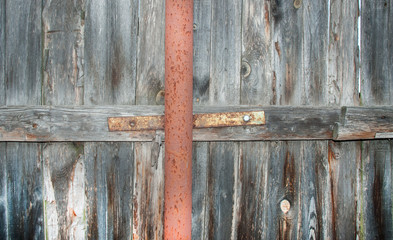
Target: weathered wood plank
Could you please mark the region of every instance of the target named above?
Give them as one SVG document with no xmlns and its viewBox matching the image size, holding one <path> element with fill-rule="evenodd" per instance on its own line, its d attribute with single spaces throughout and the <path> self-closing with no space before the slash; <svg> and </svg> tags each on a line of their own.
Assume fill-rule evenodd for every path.
<svg viewBox="0 0 393 240">
<path fill-rule="evenodd" d="M 23 104 L 34 105 L 39 105 L 41 102 L 41 34 L 42 26 L 41 22 L 42 2 L 37 0 L 27 2 L 20 0 L 15 1 L 7 1 L 5 7 L 3 18 L 5 22 L 5 46 L 4 59 L 5 103 L 7 105 L 19 105 Z M 15 143 L 7 143 L 5 152 L 6 154 L 6 183 L 7 195 L 7 234 L 9 239 L 44 239 L 44 220 L 43 209 L 41 145 L 37 144 Z"/>
<path fill-rule="evenodd" d="M 391 38 L 393 38 L 393 30 L 390 23 L 393 18 L 393 1 L 362 1 L 361 16 L 361 80 L 361 103 L 363 106 L 384 105 L 393 105 L 393 70 L 389 67 L 393 61 Z M 360 166 L 360 176 L 361 194 L 359 200 L 359 212 L 360 217 L 359 236 L 360 239 L 389 239 L 393 238 L 393 229 L 392 222 L 393 216 L 392 207 L 393 203 L 392 198 L 392 168 L 393 164 L 392 159 L 393 151 L 391 141 L 366 141 L 362 143 L 362 160 Z"/>
<path fill-rule="evenodd" d="M 131 224 L 132 226 L 132 208 L 134 157 L 134 153 L 133 144 L 127 143 L 85 143 L 84 151 L 85 155 L 85 159 L 84 164 L 87 171 L 85 175 L 86 179 L 87 209 L 86 216 L 88 223 L 88 228 L 87 239 L 122 239 L 129 238 L 132 233 Z"/>
<path fill-rule="evenodd" d="M 334 134 L 334 139 L 341 140 L 347 140 L 359 138 L 360 139 L 370 139 L 379 138 L 381 135 L 381 133 L 390 133 L 393 137 L 393 109 L 390 107 L 380 107 L 374 106 L 376 107 L 353 108 L 347 107 L 343 108 L 341 117 L 340 122 L 335 125 Z"/>
<path fill-rule="evenodd" d="M 153 142 L 151 143 L 135 143 L 135 155 L 133 187 L 134 194 L 133 199 L 133 214 L 134 218 L 133 223 L 133 240 L 152 239 L 163 239 L 163 230 L 164 220 L 163 216 L 164 202 L 164 152 L 164 145 L 157 142 Z"/>
<path fill-rule="evenodd" d="M 6 143 L 1 142 L 0 145 L 0 206 L 0 239 L 6 239 L 7 237 L 8 224 L 7 217 L 7 197 L 6 192 L 7 194 L 6 165 Z M 5 0 L 0 0 L 0 15 L 2 16 L 0 19 L 0 106 L 6 105 L 5 86 L 5 23 L 6 25 L 5 17 L 6 9 Z"/>
<path fill-rule="evenodd" d="M 99 0 L 99 1 L 86 1 L 85 36 L 85 70 L 84 105 L 110 104 L 114 105 L 121 104 L 135 104 L 135 96 L 136 68 L 139 1 L 135 0 L 121 0 L 111 1 Z M 108 142 L 106 143 L 85 143 L 86 169 L 95 169 L 86 173 L 86 182 L 88 209 L 86 216 L 88 223 L 88 239 L 116 239 L 131 236 L 132 230 L 132 212 L 134 147 L 132 143 L 118 143 Z"/>
<path fill-rule="evenodd" d="M 84 75 L 85 79 L 84 104 L 91 105 L 95 105 L 104 103 L 109 104 L 133 104 L 135 100 L 136 57 L 137 41 L 137 33 L 138 1 L 134 0 L 98 1 L 93 1 L 89 0 L 86 2 L 85 31 L 84 37 L 85 41 L 85 51 L 84 56 L 85 68 Z"/>
<path fill-rule="evenodd" d="M 240 98 L 241 34 L 241 1 L 229 1 L 219 0 L 211 2 L 211 45 L 209 99 L 209 104 L 219 106 L 225 104 L 240 104 Z M 210 158 L 208 164 L 208 200 L 209 205 L 208 236 L 209 239 L 237 239 L 237 230 L 236 228 L 238 219 L 237 210 L 239 191 L 237 191 L 238 159 L 239 144 L 235 142 L 229 142 L 225 143 L 210 143 Z"/>
<path fill-rule="evenodd" d="M 34 143 L 7 143 L 6 156 L 7 201 L 7 219 L 8 225 L 7 234 L 9 239 L 44 239 L 44 222 L 42 192 L 42 170 L 41 145 Z"/>
<path fill-rule="evenodd" d="M 194 107 L 197 105 L 205 105 L 209 103 L 210 81 L 211 83 L 210 73 L 211 61 L 210 63 L 211 42 L 212 0 L 194 0 L 194 33 L 193 31 L 194 43 L 193 72 L 193 99 Z M 199 239 L 203 240 L 208 238 L 209 219 L 208 214 L 209 210 L 208 197 L 208 173 L 209 151 L 209 143 L 205 142 L 193 142 L 193 161 L 192 165 L 193 175 L 192 195 L 193 199 L 192 206 L 192 239 L 198 240 Z"/>
<path fill-rule="evenodd" d="M 157 0 L 145 0 L 140 1 L 139 20 L 139 30 L 138 53 L 138 69 L 136 87 L 136 103 L 139 105 L 164 105 L 164 93 L 163 95 L 165 72 L 165 53 L 164 49 L 165 27 L 165 1 Z"/>
<path fill-rule="evenodd" d="M 357 106 L 359 103 L 358 64 L 359 60 L 358 47 L 358 19 L 359 7 L 357 1 L 330 1 L 330 9 L 328 62 L 328 71 L 325 104 L 332 106 Z M 358 176 L 360 157 L 360 142 L 345 142 L 341 143 L 329 141 L 328 150 L 324 155 L 328 157 L 328 177 L 323 179 L 329 181 L 328 185 L 330 188 L 329 194 L 324 198 L 327 202 L 321 202 L 325 206 L 329 206 L 330 213 L 326 215 L 329 221 L 328 235 L 324 235 L 325 238 L 348 239 L 356 238 L 357 234 L 357 225 L 358 221 L 356 211 L 358 195 Z"/>
<path fill-rule="evenodd" d="M 152 131 L 152 143 L 141 143 L 135 144 L 135 163 L 133 183 L 133 212 L 134 216 L 133 227 L 133 239 L 163 239 L 164 189 L 164 148 L 160 141 L 161 136 Z M 138 55 L 135 104 L 139 105 L 164 105 L 165 52 L 164 50 L 165 28 L 165 1 L 149 0 L 140 1 L 139 20 L 139 27 L 138 34 L 139 38 L 137 55 Z"/>
<path fill-rule="evenodd" d="M 84 14 L 84 0 L 70 1 L 47 0 L 43 2 L 43 12 L 42 16 L 44 32 L 43 87 L 42 104 L 47 105 L 81 105 L 83 101 L 83 74 Z M 82 143 L 54 143 L 43 145 L 43 164 L 45 216 L 46 216 L 45 229 L 47 239 L 84 239 L 86 235 L 86 220 L 85 216 L 86 208 L 85 179 L 85 171 L 83 161 L 83 152 L 84 148 Z"/>
<path fill-rule="evenodd" d="M 134 116 L 157 115 L 163 114 L 163 107 L 155 106 L 111 106 L 55 107 L 44 106 L 40 107 L 0 107 L 0 120 L 4 124 L 0 125 L 1 141 L 153 141 L 157 133 L 161 135 L 162 131 L 109 132 L 107 118 L 111 116 Z M 221 140 L 225 141 L 238 140 L 268 140 L 291 139 L 331 139 L 333 126 L 339 119 L 340 109 L 334 108 L 288 107 L 267 107 L 227 106 L 219 107 L 195 106 L 195 113 L 199 113 L 258 111 L 264 110 L 267 124 L 259 126 L 249 126 L 218 128 L 194 129 L 194 141 L 212 141 Z"/>
</svg>

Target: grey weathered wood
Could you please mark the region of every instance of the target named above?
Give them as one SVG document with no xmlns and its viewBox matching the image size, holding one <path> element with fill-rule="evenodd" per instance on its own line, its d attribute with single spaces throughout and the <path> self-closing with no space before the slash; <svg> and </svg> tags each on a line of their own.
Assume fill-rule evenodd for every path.
<svg viewBox="0 0 393 240">
<path fill-rule="evenodd" d="M 135 144 L 135 163 L 133 183 L 133 213 L 134 219 L 132 227 L 133 229 L 133 239 L 163 239 L 164 193 L 164 148 L 160 141 L 161 136 L 152 131 L 151 136 L 154 143 L 141 143 Z M 165 27 L 165 1 L 149 0 L 140 1 L 139 12 L 139 26 L 138 35 L 139 37 L 137 55 L 138 55 L 135 103 L 138 105 L 164 105 L 165 51 L 164 52 Z"/>
<path fill-rule="evenodd" d="M 243 64 L 242 93 L 241 104 L 308 105 L 324 105 L 327 65 L 325 60 L 327 52 L 327 36 L 328 17 L 327 4 L 323 1 L 303 1 L 299 8 L 294 8 L 294 1 L 246 1 L 243 10 L 243 60 L 249 64 L 252 72 L 248 75 L 247 64 Z M 328 226 L 321 221 L 330 214 L 322 208 L 318 201 L 325 200 L 326 195 L 318 195 L 325 198 L 317 198 L 317 195 L 328 190 L 325 178 L 329 175 L 325 172 L 322 176 L 316 175 L 328 160 L 321 157 L 327 149 L 327 142 L 278 142 L 273 146 L 269 143 L 261 143 L 257 145 L 261 150 L 249 148 L 248 144 L 243 144 L 243 171 L 241 175 L 242 185 L 242 202 L 241 218 L 239 228 L 239 236 L 245 239 L 274 239 L 319 238 Z M 280 202 L 285 198 L 292 204 L 289 212 L 285 214 L 279 208 Z M 263 189 L 253 192 L 253 188 L 249 186 L 250 182 L 264 183 Z M 252 163 L 261 159 L 261 155 L 267 158 L 271 166 L 264 167 L 263 163 Z M 260 172 L 247 172 L 244 168 L 251 166 L 256 166 Z M 264 220 L 253 221 L 253 224 L 242 222 L 254 217 Z M 252 179 L 258 174 L 264 179 Z M 323 184 L 317 181 L 321 177 Z"/>
<path fill-rule="evenodd" d="M 358 81 L 359 58 L 358 47 L 358 21 L 359 5 L 357 1 L 330 1 L 329 43 L 328 54 L 328 69 L 327 84 L 326 88 L 327 92 L 325 103 L 331 106 L 356 106 L 359 104 Z M 359 186 L 358 182 L 360 155 L 360 143 L 352 142 L 329 142 L 327 155 L 329 161 L 328 168 L 329 173 L 327 179 L 330 190 L 324 199 L 329 202 L 322 202 L 323 206 L 327 206 L 330 211 L 325 215 L 329 228 L 325 238 L 350 239 L 356 238 L 358 221 L 356 212 Z"/>
<path fill-rule="evenodd" d="M 33 107 L 22 107 L 0 107 L 0 119 L 2 123 L 0 127 L 1 141 L 150 141 L 154 140 L 157 134 L 162 135 L 164 131 L 141 131 L 109 132 L 107 118 L 114 116 L 140 116 L 163 115 L 163 107 L 156 106 L 86 106 L 80 107 L 76 106 L 60 107 L 51 106 Z M 194 112 L 200 113 L 256 111 L 261 110 L 265 111 L 266 124 L 259 126 L 247 126 L 200 129 L 194 129 L 194 141 L 200 141 L 262 140 L 317 139 L 332 139 L 332 132 L 334 123 L 338 122 L 340 109 L 332 108 L 292 107 L 226 106 L 218 107 L 196 106 Z"/>
<path fill-rule="evenodd" d="M 393 69 L 387 66 L 392 65 L 393 57 L 391 40 L 393 36 L 393 30 L 390 23 L 393 16 L 393 1 L 362 1 L 361 16 L 361 80 L 361 104 L 364 106 L 389 105 L 393 105 L 393 86 L 392 82 L 393 74 Z M 359 239 L 389 239 L 393 238 L 393 229 L 392 224 L 393 214 L 391 206 L 393 205 L 392 198 L 392 165 L 393 167 L 392 155 L 393 151 L 391 141 L 366 141 L 362 143 L 362 160 L 360 164 L 360 187 L 362 190 L 359 200 L 360 205 L 359 210 L 360 219 L 359 234 Z"/>
<path fill-rule="evenodd" d="M 240 104 L 240 82 L 241 36 L 241 1 L 227 1 L 219 0 L 211 2 L 211 50 L 210 67 L 209 104 L 213 105 L 234 104 Z M 210 143 L 210 158 L 208 164 L 208 202 L 209 204 L 208 211 L 209 220 L 208 239 L 237 239 L 237 231 L 236 227 L 238 219 L 237 211 L 238 197 L 237 185 L 238 165 L 238 154 L 239 144 L 235 142 L 230 142 L 226 143 Z"/>
<path fill-rule="evenodd" d="M 83 86 L 84 30 L 84 20 L 85 8 L 84 1 L 68 1 L 48 0 L 43 2 L 43 12 L 42 16 L 44 32 L 43 80 L 42 103 L 46 105 L 81 105 L 83 101 Z M 84 166 L 83 143 L 53 143 L 44 145 L 43 150 L 44 192 L 45 214 L 46 218 L 45 229 L 47 239 L 83 239 L 86 235 L 86 221 L 85 214 L 86 210 L 85 181 L 85 170 Z"/>
<path fill-rule="evenodd" d="M 393 109 L 390 107 L 380 107 L 374 106 L 376 107 L 353 108 L 347 107 L 343 108 L 342 114 L 340 118 L 340 122 L 335 125 L 334 134 L 334 139 L 339 140 L 352 140 L 357 138 L 362 139 L 371 139 L 378 138 L 378 133 L 389 133 L 393 134 Z"/>
<path fill-rule="evenodd" d="M 6 143 L 0 143 L 0 204 L 0 239 L 6 239 L 7 237 L 8 222 L 7 221 L 7 199 L 6 194 L 7 190 L 6 179 Z M 0 13 L 2 17 L 0 19 L 0 106 L 5 105 L 5 73 L 5 19 L 5 15 L 6 9 L 5 0 L 0 0 Z"/>
<path fill-rule="evenodd" d="M 164 103 L 162 91 L 164 90 L 165 66 L 165 54 L 164 50 L 165 28 L 165 1 L 159 0 L 145 0 L 140 1 L 139 12 L 139 34 L 138 49 L 138 63 L 137 67 L 138 71 L 136 85 L 136 103 L 139 105 L 151 105 L 162 104 Z"/>
<path fill-rule="evenodd" d="M 139 1 L 118 0 L 110 1 L 86 1 L 85 28 L 85 38 L 84 105 L 106 104 L 108 105 L 135 104 L 136 61 L 137 55 L 137 39 Z M 88 210 L 86 216 L 88 223 L 88 238 L 95 239 L 111 239 L 124 238 L 131 235 L 132 229 L 132 213 L 133 179 L 134 147 L 132 143 L 85 143 L 86 169 L 96 169 L 86 173 L 86 181 Z"/>
<path fill-rule="evenodd" d="M 199 105 L 205 105 L 209 103 L 209 97 L 211 78 L 210 79 L 211 55 L 211 26 L 212 0 L 194 0 L 194 28 L 193 35 L 194 41 L 193 46 L 194 50 L 193 63 L 193 100 L 194 106 Z M 209 143 L 205 142 L 193 142 L 193 162 L 192 168 L 193 172 L 192 199 L 192 239 L 208 239 L 209 222 L 208 211 L 209 213 L 208 194 L 208 173 L 209 151 Z"/>
<path fill-rule="evenodd" d="M 86 0 L 85 27 L 85 47 L 84 60 L 85 64 L 84 79 L 85 83 L 84 100 L 84 104 L 91 105 L 95 105 L 104 103 L 109 104 L 133 104 L 135 100 L 136 57 L 137 41 L 137 31 L 138 1 L 134 0 L 98 1 Z"/>
<path fill-rule="evenodd" d="M 84 163 L 86 171 L 86 179 L 87 209 L 86 216 L 88 223 L 87 239 L 122 239 L 129 238 L 132 233 L 132 205 L 133 185 L 134 153 L 133 144 L 127 143 L 85 143 L 84 151 L 85 155 L 85 159 Z"/>
<path fill-rule="evenodd" d="M 9 239 L 44 239 L 44 222 L 42 192 L 42 160 L 40 155 L 41 151 L 41 145 L 36 143 L 7 143 L 6 156 L 7 201 L 7 219 L 8 225 L 7 234 Z"/>
<path fill-rule="evenodd" d="M 151 143 L 135 143 L 135 155 L 133 189 L 134 194 L 133 199 L 133 214 L 134 218 L 133 223 L 133 240 L 152 239 L 163 239 L 163 230 L 164 220 L 163 216 L 164 202 L 164 144 L 160 144 L 156 142 Z"/>
<path fill-rule="evenodd" d="M 4 60 L 5 70 L 4 74 L 5 88 L 5 105 L 37 105 L 41 103 L 41 47 L 42 43 L 41 36 L 42 25 L 41 22 L 42 2 L 37 0 L 27 2 L 18 0 L 14 1 L 6 2 L 3 18 L 5 22 L 5 45 Z M 6 156 L 6 168 L 7 208 L 7 237 L 10 239 L 23 239 L 27 238 L 36 239 L 44 239 L 44 225 L 42 183 L 42 171 L 41 148 L 41 144 L 11 143 L 7 143 L 5 152 Z"/>
</svg>

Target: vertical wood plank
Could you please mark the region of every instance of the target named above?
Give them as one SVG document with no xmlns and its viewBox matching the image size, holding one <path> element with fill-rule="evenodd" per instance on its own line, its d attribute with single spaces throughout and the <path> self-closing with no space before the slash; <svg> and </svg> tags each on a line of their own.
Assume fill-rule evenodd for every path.
<svg viewBox="0 0 393 240">
<path fill-rule="evenodd" d="M 137 75 L 136 92 L 136 103 L 139 105 L 149 105 L 164 104 L 163 95 L 164 94 L 159 92 L 164 90 L 165 66 L 164 42 L 165 26 L 165 1 L 157 0 L 140 0 L 139 30 L 138 53 L 138 63 L 137 67 L 138 71 Z"/>
<path fill-rule="evenodd" d="M 163 239 L 163 230 L 164 220 L 163 216 L 164 202 L 164 145 L 160 145 L 154 141 L 149 143 L 135 143 L 135 156 L 134 179 L 133 192 L 134 190 L 133 205 L 133 214 L 134 218 L 133 225 L 133 240 L 152 239 Z"/>
<path fill-rule="evenodd" d="M 133 226 L 133 239 L 163 239 L 164 185 L 164 151 L 163 146 L 158 138 L 157 142 L 149 143 L 139 143 L 135 145 L 135 159 L 133 208 L 134 219 Z M 165 1 L 151 0 L 142 0 L 140 3 L 139 22 L 138 58 L 137 70 L 138 68 L 136 87 L 136 104 L 141 105 L 145 104 L 152 105 L 164 105 L 164 97 L 165 59 L 164 45 L 165 21 Z"/>
<path fill-rule="evenodd" d="M 362 1 L 361 16 L 361 87 L 361 103 L 363 106 L 378 105 L 389 105 L 393 104 L 393 85 L 392 83 L 393 71 L 390 67 L 393 62 L 393 47 L 391 41 L 393 34 L 393 30 L 390 22 L 393 17 L 393 1 Z M 391 141 L 366 141 L 362 142 L 362 158 L 360 175 L 361 191 L 359 203 L 360 218 L 359 231 L 360 239 L 389 239 L 393 238 L 392 183 L 392 168 L 393 164 L 392 159 L 393 150 Z"/>
<path fill-rule="evenodd" d="M 211 26 L 211 48 L 210 69 L 209 104 L 221 105 L 240 104 L 240 99 L 241 31 L 241 11 L 242 5 L 241 1 L 228 1 L 219 0 L 217 1 L 212 1 Z M 210 157 L 208 165 L 208 188 L 209 218 L 208 222 L 209 226 L 208 239 L 237 239 L 237 231 L 236 227 L 238 219 L 238 200 L 240 195 L 239 188 L 236 186 L 238 182 L 238 158 L 239 144 L 235 142 L 228 142 L 224 143 L 210 143 Z"/>
<path fill-rule="evenodd" d="M 212 0 L 194 0 L 194 46 L 193 69 L 193 99 L 194 105 L 204 105 L 209 103 L 210 74 L 211 30 L 211 24 Z M 193 183 L 192 187 L 193 191 L 192 216 L 192 239 L 208 239 L 208 235 L 209 219 L 208 215 L 209 209 L 208 198 L 208 183 L 209 143 L 205 142 L 193 142 Z"/>
<path fill-rule="evenodd" d="M 0 239 L 7 239 L 7 231 L 8 227 L 7 216 L 7 197 L 6 192 L 7 194 L 6 167 L 6 143 L 1 142 L 0 145 L 0 206 Z M 6 101 L 5 92 L 5 33 L 6 15 L 5 17 L 6 11 L 5 0 L 0 0 L 0 52 L 0 104 L 1 106 L 5 105 Z"/>
<path fill-rule="evenodd" d="M 88 105 L 129 104 L 135 104 L 136 59 L 138 19 L 138 1 L 134 0 L 98 1 L 87 0 L 86 4 L 85 25 L 85 38 L 84 104 Z M 88 229 L 87 238 L 92 239 L 117 239 L 132 235 L 132 212 L 134 148 L 133 143 L 85 143 L 85 152 L 86 182 L 88 209 L 87 213 Z"/>
<path fill-rule="evenodd" d="M 8 105 L 39 105 L 41 101 L 41 21 L 42 5 L 41 1 L 36 0 L 27 2 L 19 0 L 15 1 L 7 1 L 5 8 L 5 15 L 1 17 L 5 17 L 5 55 L 4 60 L 5 70 L 4 74 L 5 88 L 5 103 Z M 44 239 L 44 231 L 43 201 L 42 192 L 42 172 L 41 145 L 34 143 L 6 143 L 6 166 L 7 210 L 8 238 L 13 239 L 23 239 L 27 238 L 36 239 Z"/>
<path fill-rule="evenodd" d="M 83 101 L 83 64 L 84 4 L 83 0 L 73 2 L 69 1 L 48 0 L 43 2 L 43 12 L 42 16 L 44 32 L 43 83 L 43 93 L 42 100 L 44 105 L 81 105 Z M 84 239 L 86 235 L 86 220 L 85 170 L 83 160 L 83 143 L 55 143 L 43 145 L 43 161 L 45 221 L 46 239 Z"/>
<path fill-rule="evenodd" d="M 8 235 L 9 239 L 44 239 L 44 220 L 43 211 L 42 188 L 42 162 L 41 157 L 40 144 L 34 143 L 7 143 L 6 157 L 7 181 L 7 195 Z"/>
<path fill-rule="evenodd" d="M 127 143 L 85 143 L 85 167 L 87 170 L 86 174 L 87 208 L 88 231 L 87 235 L 88 239 L 122 239 L 130 237 L 132 233 L 131 227 L 132 221 L 132 184 L 134 161 L 133 144 Z"/>
<path fill-rule="evenodd" d="M 88 105 L 107 104 L 135 104 L 135 99 L 136 58 L 137 40 L 137 34 L 138 0 L 96 1 L 86 0 L 85 41 L 85 80 L 84 103 Z"/>
<path fill-rule="evenodd" d="M 357 1 L 330 1 L 330 9 L 328 62 L 327 94 L 326 104 L 336 106 L 359 106 L 358 69 L 359 56 L 358 51 L 358 12 L 359 7 Z M 329 219 L 332 227 L 330 234 L 331 238 L 344 239 L 353 239 L 357 237 L 358 230 L 357 225 L 358 220 L 357 217 L 358 182 L 360 158 L 360 142 L 337 142 L 329 141 L 328 150 L 327 154 L 329 163 L 330 199 L 322 204 L 330 206 L 331 214 L 329 214 Z"/>
</svg>

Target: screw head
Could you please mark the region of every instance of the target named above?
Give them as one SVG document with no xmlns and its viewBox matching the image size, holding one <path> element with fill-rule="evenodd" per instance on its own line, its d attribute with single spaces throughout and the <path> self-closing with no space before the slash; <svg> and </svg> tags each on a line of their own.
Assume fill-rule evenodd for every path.
<svg viewBox="0 0 393 240">
<path fill-rule="evenodd" d="M 251 120 L 251 117 L 248 115 L 244 115 L 243 118 L 244 121 L 247 122 Z"/>
</svg>

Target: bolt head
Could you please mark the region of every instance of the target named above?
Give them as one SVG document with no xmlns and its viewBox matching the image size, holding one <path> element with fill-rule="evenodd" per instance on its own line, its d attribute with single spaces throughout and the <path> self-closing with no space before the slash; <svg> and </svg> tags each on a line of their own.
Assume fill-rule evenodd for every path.
<svg viewBox="0 0 393 240">
<path fill-rule="evenodd" d="M 248 115 L 244 115 L 243 118 L 244 121 L 247 122 L 251 120 L 251 117 Z"/>
</svg>

